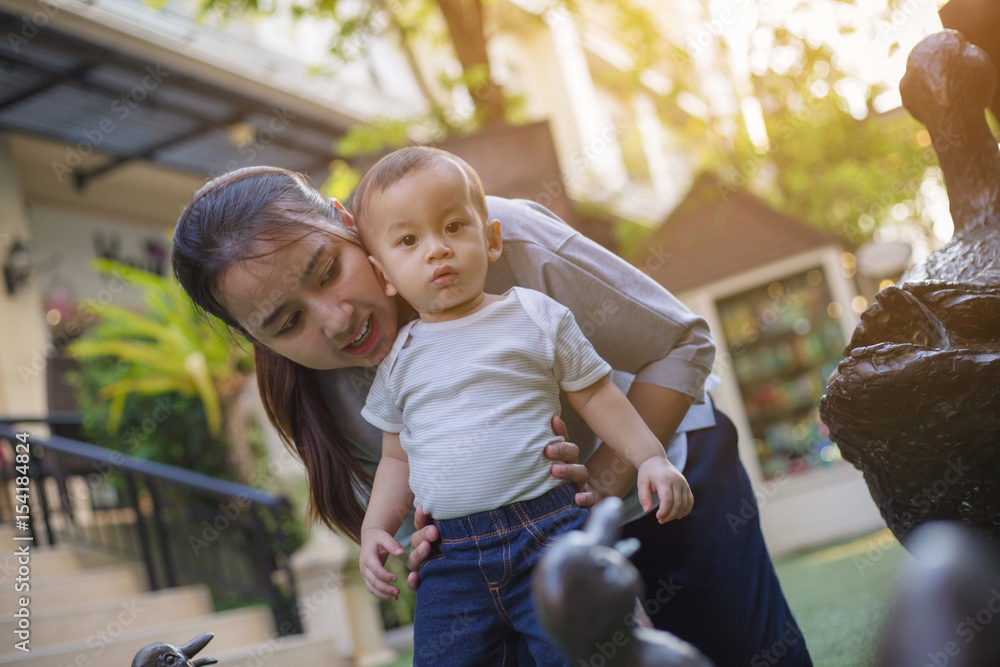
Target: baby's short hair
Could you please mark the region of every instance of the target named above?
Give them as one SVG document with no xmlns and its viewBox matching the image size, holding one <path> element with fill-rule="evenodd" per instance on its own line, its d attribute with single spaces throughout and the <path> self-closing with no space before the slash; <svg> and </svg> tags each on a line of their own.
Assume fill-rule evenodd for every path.
<svg viewBox="0 0 1000 667">
<path fill-rule="evenodd" d="M 472 167 L 460 157 L 449 152 L 436 148 L 424 146 L 413 146 L 397 150 L 381 158 L 364 176 L 351 197 L 351 209 L 360 231 L 364 230 L 368 208 L 373 197 L 384 192 L 408 174 L 432 164 L 444 161 L 451 162 L 460 168 L 467 180 L 470 191 L 470 197 L 477 210 L 483 217 L 484 221 L 488 220 L 488 212 L 483 185 L 478 175 Z"/>
</svg>

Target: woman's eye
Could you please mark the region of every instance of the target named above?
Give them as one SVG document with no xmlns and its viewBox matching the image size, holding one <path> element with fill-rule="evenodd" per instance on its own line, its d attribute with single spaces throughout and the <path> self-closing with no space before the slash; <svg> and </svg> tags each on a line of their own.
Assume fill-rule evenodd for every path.
<svg viewBox="0 0 1000 667">
<path fill-rule="evenodd" d="M 299 313 L 297 312 L 290 317 L 278 332 L 279 336 L 281 334 L 287 333 L 293 329 L 294 329 L 299 319 Z"/>
<path fill-rule="evenodd" d="M 338 263 L 335 261 L 330 263 L 330 265 L 327 271 L 323 275 L 321 280 L 324 284 L 333 278 L 337 275 L 338 268 Z"/>
<path fill-rule="evenodd" d="M 399 242 L 401 245 L 409 247 L 415 244 L 417 240 L 414 235 L 406 235 L 400 239 Z"/>
<path fill-rule="evenodd" d="M 455 233 L 459 231 L 462 227 L 463 223 L 455 221 L 449 223 L 446 227 L 446 232 L 451 233 Z"/>
</svg>

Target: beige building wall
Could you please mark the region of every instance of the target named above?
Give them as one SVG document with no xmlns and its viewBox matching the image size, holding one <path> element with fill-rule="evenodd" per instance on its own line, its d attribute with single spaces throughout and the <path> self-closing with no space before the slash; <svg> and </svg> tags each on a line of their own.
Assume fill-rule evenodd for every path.
<svg viewBox="0 0 1000 667">
<path fill-rule="evenodd" d="M 45 370 L 46 354 L 52 349 L 42 310 L 41 297 L 33 281 L 14 295 L 8 294 L 5 282 L 0 289 L 0 414 L 38 415 L 47 413 Z M 19 241 L 30 247 L 31 239 L 18 172 L 14 162 L 8 135 L 0 132 L 0 233 L 0 263 L 5 263 L 14 244 Z"/>
</svg>

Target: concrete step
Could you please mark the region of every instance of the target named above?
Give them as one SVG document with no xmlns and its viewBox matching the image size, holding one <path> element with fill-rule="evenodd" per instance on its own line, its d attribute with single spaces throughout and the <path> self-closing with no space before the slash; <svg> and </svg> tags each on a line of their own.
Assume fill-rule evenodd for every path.
<svg viewBox="0 0 1000 667">
<path fill-rule="evenodd" d="M 95 637 L 36 649 L 32 642 L 30 652 L 12 651 L 14 642 L 10 641 L 4 646 L 5 653 L 0 656 L 0 665 L 17 665 L 21 667 L 63 667 L 73 665 L 103 665 L 114 666 L 131 664 L 135 654 L 144 646 L 156 642 L 166 642 L 177 645 L 184 644 L 202 632 L 214 632 L 213 647 L 222 652 L 232 652 L 247 646 L 254 646 L 274 634 L 273 619 L 270 609 L 264 606 L 256 606 L 189 618 L 171 623 L 157 624 L 134 630 L 128 628 L 113 637 L 110 625 L 102 638 Z"/>
<path fill-rule="evenodd" d="M 233 651 L 225 651 L 215 645 L 218 636 L 198 655 L 218 659 L 218 667 L 260 667 L 260 665 L 318 667 L 339 667 L 354 664 L 346 659 L 339 653 L 333 640 L 328 637 L 319 638 L 302 635 L 293 635 L 284 637 L 275 637 L 265 642 L 249 646 Z"/>
<path fill-rule="evenodd" d="M 0 616 L 9 615 L 19 608 L 19 597 L 30 597 L 29 609 L 33 613 L 86 603 L 95 604 L 103 602 L 112 602 L 135 597 L 148 590 L 146 579 L 140 567 L 134 564 L 119 564 L 89 569 L 48 578 L 44 578 L 33 573 L 29 574 L 29 591 L 19 591 L 0 597 Z"/>
<path fill-rule="evenodd" d="M 33 546 L 29 548 L 27 558 L 31 578 L 41 580 L 80 571 L 83 565 L 76 551 L 70 547 L 60 547 L 37 551 Z M 9 581 L 17 576 L 18 569 L 25 559 L 22 552 L 17 550 L 23 545 L 31 543 L 14 543 L 14 548 L 5 553 L 0 561 L 0 580 Z"/>
<path fill-rule="evenodd" d="M 206 585 L 194 585 L 149 592 L 127 599 L 96 604 L 87 603 L 38 612 L 33 611 L 30 617 L 31 647 L 35 650 L 63 643 L 81 640 L 100 641 L 107 636 L 117 636 L 124 632 L 211 614 L 213 610 L 210 591 Z M 0 621 L 0 636 L 13 638 L 18 619 L 2 617 Z"/>
</svg>

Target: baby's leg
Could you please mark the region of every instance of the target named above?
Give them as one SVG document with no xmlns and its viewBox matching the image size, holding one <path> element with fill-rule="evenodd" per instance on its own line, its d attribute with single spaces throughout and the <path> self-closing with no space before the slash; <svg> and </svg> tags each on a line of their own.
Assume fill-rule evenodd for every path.
<svg viewBox="0 0 1000 667">
<path fill-rule="evenodd" d="M 553 642 L 541 624 L 531 593 L 531 574 L 545 547 L 567 531 L 583 529 L 588 515 L 587 511 L 572 504 L 556 511 L 545 511 L 536 516 L 524 515 L 524 528 L 512 537 L 510 554 L 513 576 L 500 590 L 501 599 L 514 625 L 538 667 L 565 667 L 570 664 L 568 658 Z"/>
<path fill-rule="evenodd" d="M 445 547 L 446 554 L 440 553 L 440 543 L 435 545 L 428 559 L 421 568 L 414 623 L 414 667 L 513 667 L 517 665 L 516 652 L 517 638 L 499 614 L 477 563 L 478 557 L 463 559 L 462 555 L 475 556 L 475 553 L 455 553 L 455 547 Z"/>
</svg>

